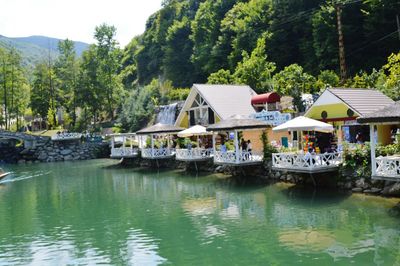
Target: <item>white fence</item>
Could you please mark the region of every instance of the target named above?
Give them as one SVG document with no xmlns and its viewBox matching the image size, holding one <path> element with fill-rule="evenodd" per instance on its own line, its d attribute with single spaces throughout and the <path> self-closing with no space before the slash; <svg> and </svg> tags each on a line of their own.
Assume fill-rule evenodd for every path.
<svg viewBox="0 0 400 266">
<path fill-rule="evenodd" d="M 386 177 L 399 178 L 400 180 L 400 157 L 394 156 L 388 156 L 384 157 L 377 157 L 376 160 L 376 176 L 382 177 Z"/>
<path fill-rule="evenodd" d="M 274 153 L 272 156 L 273 163 L 273 167 L 276 168 L 291 170 L 305 170 L 309 171 L 326 169 L 338 167 L 342 162 L 342 153 L 333 153 L 311 154 L 287 153 Z"/>
<path fill-rule="evenodd" d="M 179 160 L 185 161 L 196 160 L 203 160 L 211 158 L 211 157 L 213 153 L 213 149 L 202 149 L 194 148 L 192 149 L 177 149 L 176 152 L 176 159 Z"/>
<path fill-rule="evenodd" d="M 80 133 L 70 133 L 62 132 L 64 133 L 59 133 L 52 136 L 51 139 L 54 141 L 71 140 L 76 140 L 81 138 L 82 136 L 82 134 Z"/>
<path fill-rule="evenodd" d="M 172 157 L 174 154 L 175 156 L 175 149 L 169 148 L 155 148 L 153 149 L 149 148 L 145 148 L 141 150 L 141 154 L 142 158 L 146 158 L 155 159 L 159 158 Z"/>
<path fill-rule="evenodd" d="M 124 157 L 136 157 L 138 154 L 138 150 L 137 148 L 125 147 L 120 147 L 118 148 L 112 148 L 111 151 L 111 157 L 121 158 Z"/>
<path fill-rule="evenodd" d="M 242 152 L 238 152 L 238 157 L 236 153 L 237 152 L 231 151 L 223 152 L 219 151 L 215 151 L 214 154 L 214 162 L 218 164 L 238 164 L 236 165 L 245 164 L 250 164 L 259 163 L 263 161 L 263 153 L 261 152 L 246 152 L 248 151 Z"/>
</svg>

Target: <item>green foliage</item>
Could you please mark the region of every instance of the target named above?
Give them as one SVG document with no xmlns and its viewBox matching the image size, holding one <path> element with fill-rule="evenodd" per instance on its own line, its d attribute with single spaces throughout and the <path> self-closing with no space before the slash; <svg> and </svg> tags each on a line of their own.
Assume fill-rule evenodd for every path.
<svg viewBox="0 0 400 266">
<path fill-rule="evenodd" d="M 339 77 L 334 71 L 330 70 L 322 70 L 318 76 L 317 80 L 315 83 L 315 89 L 321 91 L 327 88 L 328 87 L 335 87 L 339 85 L 340 78 Z"/>
<path fill-rule="evenodd" d="M 400 100 L 400 52 L 396 54 L 392 54 L 388 57 L 388 61 L 387 64 L 383 66 L 383 69 L 388 72 L 388 75 L 386 81 L 382 87 L 384 93 L 385 93 L 390 97 L 395 100 Z"/>
<path fill-rule="evenodd" d="M 273 153 L 277 153 L 278 152 L 276 148 L 273 146 L 271 144 L 268 139 L 267 133 L 264 131 L 263 130 L 261 137 L 260 136 L 263 146 L 263 151 L 264 161 L 267 160 L 271 160 L 272 156 Z"/>
<path fill-rule="evenodd" d="M 256 48 L 252 52 L 250 56 L 245 52 L 243 52 L 243 60 L 240 62 L 238 64 L 233 75 L 236 83 L 243 84 L 247 84 L 257 92 L 262 92 L 271 91 L 272 89 L 271 80 L 272 82 L 272 73 L 276 70 L 275 63 L 267 61 L 267 57 L 265 49 L 265 36 L 258 39 Z"/>
<path fill-rule="evenodd" d="M 234 79 L 230 71 L 231 70 L 227 70 L 221 69 L 209 75 L 207 83 L 210 84 L 232 84 L 234 83 Z"/>
<path fill-rule="evenodd" d="M 189 95 L 190 89 L 188 88 L 172 88 L 172 89 L 168 91 L 166 96 L 169 102 L 170 101 L 185 101 L 188 95 Z"/>
<path fill-rule="evenodd" d="M 300 97 L 302 93 L 315 93 L 316 89 L 314 85 L 316 80 L 313 76 L 309 74 L 304 72 L 302 67 L 296 64 L 291 65 L 286 67 L 278 73 L 273 76 L 274 84 L 274 88 L 279 94 L 292 96 L 294 99 L 294 103 L 297 107 L 299 111 L 303 111 L 303 106 L 301 103 L 301 99 Z"/>
<path fill-rule="evenodd" d="M 50 108 L 49 107 L 47 114 L 47 119 L 48 129 L 54 129 L 58 126 L 58 122 L 56 118 L 56 111 L 54 109 Z"/>
</svg>

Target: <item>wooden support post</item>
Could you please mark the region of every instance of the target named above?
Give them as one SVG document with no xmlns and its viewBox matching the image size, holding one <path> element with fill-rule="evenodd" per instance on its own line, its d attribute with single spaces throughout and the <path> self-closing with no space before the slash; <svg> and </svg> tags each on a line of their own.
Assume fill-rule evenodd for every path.
<svg viewBox="0 0 400 266">
<path fill-rule="evenodd" d="M 113 150 L 115 145 L 114 144 L 114 136 L 112 136 L 111 139 L 111 149 Z"/>
<path fill-rule="evenodd" d="M 371 170 L 372 176 L 375 176 L 376 174 L 376 155 L 375 148 L 376 150 L 375 135 L 375 129 L 374 131 L 375 126 L 374 124 L 370 124 L 370 142 L 371 160 Z"/>
<path fill-rule="evenodd" d="M 154 157 L 154 135 L 153 134 L 149 135 L 151 136 L 151 156 Z"/>
<path fill-rule="evenodd" d="M 236 129 L 234 132 L 234 139 L 235 151 L 236 163 L 239 163 L 239 156 L 240 154 L 238 142 L 238 133 Z"/>
</svg>

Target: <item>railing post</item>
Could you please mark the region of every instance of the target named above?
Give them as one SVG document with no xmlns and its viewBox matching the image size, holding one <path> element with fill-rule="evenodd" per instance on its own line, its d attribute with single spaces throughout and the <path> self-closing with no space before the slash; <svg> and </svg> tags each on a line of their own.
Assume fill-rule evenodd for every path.
<svg viewBox="0 0 400 266">
<path fill-rule="evenodd" d="M 375 176 L 376 174 L 376 161 L 375 144 L 375 136 L 374 132 L 375 132 L 374 128 L 374 124 L 370 124 L 370 144 L 371 162 L 371 168 L 372 176 Z"/>
<path fill-rule="evenodd" d="M 239 163 L 239 156 L 240 154 L 238 142 L 238 133 L 236 129 L 234 132 L 234 137 L 235 153 L 235 157 L 236 163 Z"/>
</svg>

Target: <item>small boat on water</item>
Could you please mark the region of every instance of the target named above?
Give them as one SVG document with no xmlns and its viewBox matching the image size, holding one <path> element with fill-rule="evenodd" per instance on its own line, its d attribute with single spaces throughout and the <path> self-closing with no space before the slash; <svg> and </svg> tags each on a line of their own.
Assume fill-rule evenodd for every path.
<svg viewBox="0 0 400 266">
<path fill-rule="evenodd" d="M 8 172 L 4 172 L 4 171 L 1 167 L 0 170 L 0 180 L 4 178 L 11 173 Z"/>
</svg>

